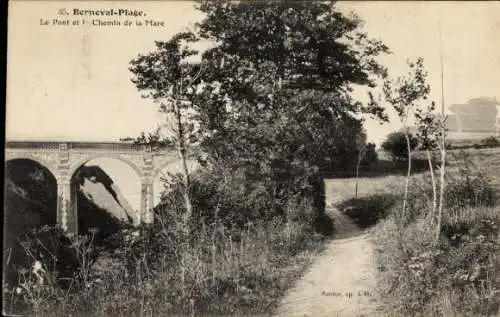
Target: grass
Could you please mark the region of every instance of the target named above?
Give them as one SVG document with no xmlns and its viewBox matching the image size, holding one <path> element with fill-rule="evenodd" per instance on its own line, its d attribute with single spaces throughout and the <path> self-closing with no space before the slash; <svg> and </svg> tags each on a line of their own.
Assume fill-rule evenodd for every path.
<svg viewBox="0 0 500 317">
<path fill-rule="evenodd" d="M 9 295 L 15 298 L 9 303 L 14 312 L 39 316 L 67 315 L 80 316 L 192 316 L 250 316 L 262 315 L 276 308 L 279 301 L 286 291 L 302 274 L 323 244 L 321 238 L 316 238 L 299 223 L 270 223 L 266 225 L 255 225 L 240 233 L 234 233 L 220 225 L 208 226 L 193 237 L 189 247 L 183 247 L 183 242 L 177 238 L 181 233 L 160 234 L 156 231 L 143 232 L 139 235 L 125 234 L 127 243 L 110 253 L 102 252 L 96 257 L 92 257 L 93 250 L 87 254 L 87 258 L 93 258 L 86 271 L 78 271 L 82 274 L 73 278 L 72 289 L 65 289 L 57 283 L 57 277 L 41 259 L 33 260 L 31 267 L 26 269 L 19 295 L 15 287 Z M 39 283 L 38 277 L 32 274 L 38 263 L 43 263 L 43 282 Z M 24 305 L 16 306 L 21 300 Z M 157 252 L 159 246 L 163 251 Z"/>
<path fill-rule="evenodd" d="M 84 270 L 79 270 L 67 287 L 59 286 L 51 268 L 44 266 L 43 284 L 33 270 L 38 259 L 35 252 L 30 265 L 24 271 L 23 287 L 19 293 L 15 287 L 7 293 L 13 306 L 40 316 L 48 315 L 99 316 L 186 316 L 263 315 L 275 309 L 283 295 L 301 275 L 324 245 L 325 237 L 311 230 L 310 204 L 290 204 L 287 212 L 293 212 L 293 217 L 257 223 L 243 229 L 234 230 L 216 222 L 209 222 L 193 231 L 188 240 L 179 229 L 178 210 L 166 208 L 166 215 L 149 228 L 141 228 L 136 235 L 133 231 L 120 233 L 114 251 L 100 251 L 95 258 L 89 245 L 80 245 L 80 259 L 87 259 Z M 498 282 L 492 278 L 498 275 L 498 243 L 489 225 L 497 226 L 498 207 L 473 206 L 459 210 L 447 210 L 444 215 L 443 235 L 439 244 L 433 244 L 434 228 L 433 219 L 425 216 L 425 204 L 410 204 L 418 216 L 403 227 L 393 215 L 397 212 L 405 179 L 403 174 L 358 178 L 358 195 L 355 198 L 356 178 L 325 179 L 326 205 L 337 207 L 363 228 L 373 227 L 376 244 L 380 249 L 377 258 L 380 267 L 379 280 L 380 293 L 388 300 L 387 313 L 399 315 L 404 312 L 422 312 L 430 315 L 454 313 L 487 313 L 495 308 L 498 301 Z M 471 170 L 485 170 L 495 186 L 500 185 L 500 151 L 496 150 L 471 151 L 469 156 L 461 156 L 454 152 L 449 153 L 450 174 L 457 174 L 467 161 Z M 421 199 L 430 180 L 427 172 L 412 175 L 410 199 Z M 229 197 L 224 204 L 247 201 Z M 479 264 L 480 273 L 473 275 Z M 461 276 L 470 276 L 461 280 Z M 406 283 L 393 282 L 402 280 Z"/>
<path fill-rule="evenodd" d="M 332 179 L 327 181 L 327 189 L 335 194 L 328 202 L 350 217 L 362 228 L 372 228 L 378 268 L 378 284 L 379 302 L 383 303 L 384 313 L 388 316 L 496 316 L 500 315 L 500 217 L 500 203 L 487 194 L 490 188 L 495 195 L 500 195 L 500 148 L 491 149 L 453 150 L 447 152 L 447 191 L 441 236 L 436 244 L 436 227 L 434 217 L 430 210 L 432 193 L 430 189 L 430 173 L 424 170 L 412 175 L 409 190 L 409 204 L 411 219 L 403 223 L 400 219 L 401 200 L 405 177 L 399 174 L 386 176 L 362 177 L 358 179 L 358 197 L 355 198 L 355 178 Z M 414 153 L 415 158 L 423 160 L 426 153 Z M 483 197 L 480 199 L 464 199 L 464 197 Z"/>
<path fill-rule="evenodd" d="M 490 192 L 498 194 L 500 160 L 498 156 L 499 149 L 486 150 L 449 151 L 448 172 L 444 211 L 439 241 L 436 237 L 436 227 L 434 215 L 430 210 L 429 197 L 429 174 L 425 173 L 413 176 L 409 207 L 412 218 L 405 222 L 399 220 L 401 211 L 397 204 L 386 218 L 376 225 L 374 240 L 378 250 L 376 259 L 380 268 L 378 285 L 382 300 L 386 305 L 386 310 L 404 316 L 493 316 L 499 314 L 500 304 L 500 280 L 498 276 L 500 269 L 500 241 L 498 236 L 500 225 L 500 206 Z"/>
<path fill-rule="evenodd" d="M 327 226 L 323 226 L 323 235 L 314 230 L 316 210 L 309 199 L 288 200 L 284 206 L 285 215 L 273 217 L 264 221 L 249 221 L 242 227 L 223 218 L 209 218 L 212 200 L 229 212 L 226 216 L 245 215 L 260 205 L 267 209 L 266 191 L 256 192 L 257 198 L 242 199 L 236 191 L 213 192 L 213 178 L 207 177 L 212 183 L 199 183 L 196 188 L 201 191 L 194 202 L 196 217 L 186 226 L 178 193 L 173 190 L 156 210 L 156 222 L 133 229 L 123 230 L 96 245 L 91 238 L 86 242 L 78 239 L 64 245 L 63 249 L 74 255 L 75 265 L 62 284 L 60 268 L 56 264 L 62 261 L 59 247 L 51 248 L 61 243 L 44 243 L 46 237 L 51 242 L 62 240 L 62 233 L 56 229 L 44 229 L 28 239 L 27 249 L 29 260 L 22 272 L 22 283 L 14 286 L 5 294 L 7 311 L 38 316 L 168 316 L 257 316 L 267 314 L 275 309 L 286 291 L 303 273 L 326 240 Z"/>
</svg>

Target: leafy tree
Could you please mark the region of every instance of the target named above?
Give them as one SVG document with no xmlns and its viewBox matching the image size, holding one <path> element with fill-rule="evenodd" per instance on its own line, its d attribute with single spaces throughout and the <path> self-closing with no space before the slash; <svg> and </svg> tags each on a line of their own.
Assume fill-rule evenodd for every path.
<svg viewBox="0 0 500 317">
<path fill-rule="evenodd" d="M 398 132 L 393 132 L 389 134 L 381 145 L 382 149 L 389 153 L 392 157 L 394 161 L 407 161 L 409 156 L 408 157 L 407 135 L 405 132 L 397 131 Z M 414 150 L 418 144 L 418 139 L 411 134 L 407 134 L 410 141 L 410 150 Z"/>
<path fill-rule="evenodd" d="M 311 186 L 321 170 L 344 169 L 354 166 L 357 153 L 356 135 L 362 133 L 362 124 L 358 118 L 360 114 L 367 114 L 387 121 L 383 108 L 379 106 L 373 94 L 369 93 L 369 102 L 361 102 L 350 95 L 355 86 L 374 88 L 377 80 L 386 76 L 386 69 L 376 61 L 377 56 L 390 52 L 384 44 L 359 31 L 362 21 L 355 16 L 346 16 L 336 9 L 334 3 L 280 1 L 252 2 L 210 1 L 199 1 L 198 7 L 205 15 L 194 33 L 185 38 L 190 43 L 198 38 L 210 41 L 214 45 L 202 54 L 203 71 L 198 81 L 192 82 L 193 92 L 181 91 L 181 97 L 176 97 L 175 91 L 179 91 L 180 74 L 192 76 L 201 68 L 200 63 L 181 63 L 182 58 L 191 56 L 190 49 L 179 55 L 180 50 L 169 48 L 177 45 L 175 39 L 185 35 L 176 35 L 171 41 L 157 43 L 157 50 L 134 61 L 132 70 L 137 78 L 136 85 L 141 90 L 148 90 L 154 100 L 187 100 L 187 107 L 195 113 L 186 122 L 196 122 L 198 130 L 193 129 L 193 136 L 205 154 L 203 162 L 208 167 L 229 170 L 252 181 L 242 185 L 250 192 L 263 184 L 274 196 L 273 201 L 283 201 L 292 197 L 312 194 Z"/>
<path fill-rule="evenodd" d="M 156 48 L 153 52 L 139 56 L 131 61 L 130 71 L 136 76 L 131 80 L 139 90 L 145 92 L 144 97 L 151 98 L 160 105 L 160 111 L 165 114 L 173 123 L 170 138 L 166 141 L 162 140 L 158 134 L 150 134 L 147 139 L 142 134 L 136 141 L 141 142 L 174 144 L 178 151 L 183 166 L 184 188 L 184 194 L 186 210 L 186 216 L 188 220 L 192 212 L 192 204 L 189 196 L 190 176 L 187 165 L 188 154 L 187 149 L 190 143 L 196 142 L 196 130 L 193 123 L 197 107 L 195 95 L 201 72 L 201 64 L 192 62 L 188 59 L 197 55 L 197 51 L 190 49 L 189 44 L 198 40 L 192 32 L 183 32 L 176 35 L 166 42 L 156 42 Z"/>
<path fill-rule="evenodd" d="M 201 115 L 205 138 L 202 144 L 212 162 L 234 169 L 243 169 L 248 178 L 268 181 L 278 201 L 302 193 L 322 170 L 347 170 L 355 166 L 358 150 L 356 136 L 362 132 L 362 125 L 357 115 L 363 113 L 372 115 L 382 120 L 386 119 L 383 109 L 377 104 L 373 95 L 369 94 L 369 103 L 363 103 L 350 96 L 354 86 L 375 87 L 376 80 L 386 75 L 386 69 L 375 61 L 378 55 L 388 53 L 388 47 L 359 31 L 361 21 L 355 16 L 348 17 L 337 11 L 333 3 L 277 1 L 261 1 L 257 2 L 201 1 L 199 7 L 207 16 L 198 26 L 200 36 L 217 44 L 202 55 L 208 70 L 204 72 L 205 94 Z"/>
<path fill-rule="evenodd" d="M 415 115 L 417 131 L 417 137 L 419 141 L 419 148 L 426 152 L 431 178 L 433 194 L 432 212 L 435 213 L 437 206 L 437 184 L 435 178 L 431 152 L 439 148 L 439 141 L 441 130 L 441 125 L 442 123 L 440 119 L 435 113 L 436 108 L 434 102 L 430 102 L 432 103 L 424 109 L 418 107 L 415 111 Z"/>
<path fill-rule="evenodd" d="M 197 37 L 192 32 L 184 32 L 174 35 L 170 40 L 163 42 L 157 40 L 155 50 L 146 54 L 141 54 L 130 62 L 131 65 L 129 69 L 134 75 L 132 81 L 140 91 L 144 92 L 143 97 L 150 98 L 159 105 L 160 112 L 164 114 L 171 129 L 169 137 L 165 140 L 158 133 L 140 136 L 136 141 L 140 143 L 149 143 L 153 145 L 162 145 L 173 144 L 177 149 L 182 164 L 183 174 L 181 180 L 185 211 L 182 218 L 182 228 L 184 236 L 182 250 L 189 248 L 190 235 L 189 224 L 193 211 L 193 204 L 190 196 L 191 188 L 191 177 L 187 164 L 188 156 L 193 154 L 187 150 L 196 146 L 198 139 L 198 133 L 196 125 L 198 104 L 197 93 L 199 89 L 202 64 L 194 62 L 191 59 L 199 53 L 195 50 L 191 49 L 189 45 L 197 41 Z M 181 258 L 182 266 L 181 278 L 184 292 L 186 292 L 185 275 L 185 267 L 186 255 L 183 251 Z"/>
<path fill-rule="evenodd" d="M 403 217 L 405 215 L 411 170 L 411 160 L 412 142 L 407 123 L 410 116 L 420 105 L 427 97 L 430 92 L 430 87 L 427 83 L 427 72 L 424 67 L 424 63 L 422 58 L 417 58 L 416 62 L 407 61 L 410 71 L 406 76 L 401 76 L 393 80 L 386 80 L 383 88 L 386 101 L 394 108 L 402 124 L 407 147 L 408 163 L 407 174 L 404 194 L 403 207 Z"/>
<path fill-rule="evenodd" d="M 311 165 L 336 167 L 341 168 L 356 151 L 355 136 L 361 126 L 352 115 L 362 112 L 385 118 L 382 108 L 375 103 L 373 95 L 370 103 L 365 105 L 349 96 L 353 85 L 373 87 L 377 78 L 385 75 L 385 69 L 374 60 L 377 55 L 388 52 L 387 47 L 378 41 L 369 39 L 367 35 L 358 31 L 361 21 L 355 17 L 347 17 L 336 11 L 334 5 L 316 2 L 265 1 L 254 3 L 242 2 L 238 3 L 202 1 L 199 7 L 208 17 L 199 24 L 200 36 L 220 44 L 204 53 L 208 68 L 203 79 L 212 87 L 217 86 L 217 95 L 212 94 L 202 111 L 205 126 L 212 131 L 209 151 L 227 160 L 236 161 L 232 156 L 247 156 L 250 161 L 266 159 L 266 153 L 256 153 L 255 148 L 265 149 L 276 141 L 273 129 L 267 137 L 261 128 L 258 137 L 254 139 L 248 137 L 256 134 L 252 128 L 260 124 L 273 125 L 281 132 L 281 146 L 287 147 L 288 156 L 306 158 Z M 248 146 L 237 146 L 226 141 L 237 138 L 239 145 L 249 142 Z"/>
</svg>

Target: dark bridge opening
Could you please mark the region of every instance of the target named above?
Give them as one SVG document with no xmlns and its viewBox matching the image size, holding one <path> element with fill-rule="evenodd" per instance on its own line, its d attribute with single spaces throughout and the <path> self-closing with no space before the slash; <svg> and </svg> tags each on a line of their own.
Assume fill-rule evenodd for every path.
<svg viewBox="0 0 500 317">
<path fill-rule="evenodd" d="M 19 241 L 22 236 L 35 229 L 38 229 L 45 225 L 51 226 L 56 224 L 57 220 L 57 181 L 53 174 L 45 167 L 39 163 L 29 159 L 14 159 L 6 162 L 5 170 L 4 189 L 4 251 L 3 258 L 4 272 L 8 280 L 9 276 L 15 276 L 15 273 L 19 267 L 24 265 L 26 261 L 26 255 Z"/>
<path fill-rule="evenodd" d="M 94 160 L 88 162 L 77 169 L 71 179 L 71 187 L 73 207 L 76 212 L 79 234 L 89 234 L 89 229 L 94 228 L 98 229 L 97 238 L 103 238 L 117 232 L 122 228 L 132 226 L 136 221 L 137 211 L 131 207 L 128 200 L 122 192 L 123 189 L 114 181 L 115 175 L 108 172 L 109 167 L 104 169 L 102 165 L 103 158 Z M 133 170 L 124 163 L 126 167 L 126 173 L 119 178 L 129 180 L 132 176 L 132 182 L 139 186 L 138 179 Z M 104 159 L 104 162 L 110 164 L 114 167 L 122 162 L 115 159 Z M 139 187 L 135 195 L 140 196 Z M 97 243 L 101 239 L 97 239 Z"/>
</svg>

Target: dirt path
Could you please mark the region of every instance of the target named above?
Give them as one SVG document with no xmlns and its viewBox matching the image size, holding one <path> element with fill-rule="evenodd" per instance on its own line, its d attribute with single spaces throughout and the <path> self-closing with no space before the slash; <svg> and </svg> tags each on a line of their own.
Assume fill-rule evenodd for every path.
<svg viewBox="0 0 500 317">
<path fill-rule="evenodd" d="M 328 212 L 335 221 L 336 236 L 327 246 L 302 279 L 298 281 L 281 303 L 276 316 L 283 317 L 299 316 L 304 317 L 346 317 L 377 316 L 374 290 L 375 284 L 375 266 L 373 262 L 373 248 L 370 241 L 370 234 L 361 231 L 351 219 L 333 208 L 329 208 Z"/>
</svg>

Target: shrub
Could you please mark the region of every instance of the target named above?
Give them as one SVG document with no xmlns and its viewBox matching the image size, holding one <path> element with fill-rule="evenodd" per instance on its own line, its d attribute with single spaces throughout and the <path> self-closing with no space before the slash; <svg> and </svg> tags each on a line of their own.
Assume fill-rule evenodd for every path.
<svg viewBox="0 0 500 317">
<path fill-rule="evenodd" d="M 400 204 L 396 204 L 389 214 L 388 218 L 378 224 L 375 231 L 376 259 L 380 268 L 378 285 L 382 299 L 390 310 L 394 310 L 398 315 L 425 316 L 491 316 L 498 312 L 500 305 L 500 281 L 498 274 L 500 267 L 500 241 L 499 237 L 500 215 L 496 206 L 494 193 L 489 179 L 464 156 L 464 162 L 457 171 L 451 171 L 447 174 L 445 193 L 445 207 L 443 215 L 440 239 L 436 241 L 436 227 L 435 216 L 432 212 L 432 191 L 427 174 L 413 179 L 408 202 L 408 207 L 405 219 L 400 218 Z"/>
<path fill-rule="evenodd" d="M 397 196 L 393 194 L 376 194 L 366 197 L 352 198 L 342 202 L 336 206 L 347 215 L 353 219 L 356 224 L 362 228 L 371 227 L 386 216 L 388 211 L 394 204 L 396 202 Z"/>
<path fill-rule="evenodd" d="M 306 196 L 315 185 L 298 192 L 296 196 L 278 196 L 282 200 L 274 201 L 275 197 L 264 190 L 264 184 L 247 184 L 240 182 L 241 175 L 210 175 L 209 171 L 196 175 L 193 179 L 193 212 L 188 236 L 184 230 L 183 205 L 179 181 L 174 179 L 168 186 L 170 191 L 163 195 L 162 202 L 155 210 L 155 222 L 135 228 L 128 228 L 108 237 L 97 246 L 93 247 L 92 239 L 70 245 L 75 248 L 76 266 L 71 277 L 70 286 L 66 289 L 57 283 L 43 284 L 48 293 L 35 293 L 36 303 L 44 302 L 43 310 L 27 298 L 12 294 L 25 308 L 42 316 L 46 313 L 60 315 L 88 316 L 187 315 L 213 314 L 222 315 L 258 314 L 268 312 L 303 269 L 310 259 L 307 254 L 321 245 L 321 236 L 314 233 L 313 223 L 317 215 L 314 198 Z M 265 208 L 273 207 L 281 209 L 281 213 L 266 212 Z M 265 221 L 258 218 L 262 214 L 266 216 Z M 257 215 L 252 215 L 251 210 L 256 210 Z"/>
<path fill-rule="evenodd" d="M 299 205 L 303 203 L 309 204 L 309 208 L 298 208 L 308 214 L 299 215 L 295 212 L 294 218 L 299 218 L 308 225 L 312 226 L 317 220 L 322 218 L 325 208 L 325 189 L 323 179 L 314 174 L 304 176 L 294 181 L 295 175 L 288 177 L 281 175 L 285 180 L 259 179 L 249 181 L 242 171 L 215 171 L 205 170 L 193 176 L 190 191 L 194 211 L 191 231 L 198 230 L 203 223 L 221 222 L 227 228 L 240 229 L 251 223 L 270 221 L 276 217 L 280 217 L 286 220 L 288 216 L 287 211 L 291 202 Z M 156 210 L 160 212 L 169 208 L 175 208 L 180 215 L 183 211 L 182 185 L 174 179 L 167 186 L 167 190 Z"/>
<path fill-rule="evenodd" d="M 19 243 L 22 247 L 25 254 L 24 261 L 17 263 L 16 284 L 6 284 L 11 300 L 6 307 L 6 311 L 13 313 L 33 313 L 37 315 L 46 316 L 63 309 L 72 294 L 81 292 L 87 288 L 92 279 L 91 268 L 98 255 L 98 250 L 94 247 L 96 230 L 90 230 L 89 235 L 74 236 L 68 237 L 59 226 L 45 226 L 39 229 L 32 230 L 19 238 Z"/>
<path fill-rule="evenodd" d="M 449 208 L 456 208 L 460 209 L 466 206 L 494 206 L 496 197 L 494 189 L 491 183 L 491 179 L 488 175 L 488 173 L 479 168 L 473 161 L 468 152 L 461 151 L 458 155 L 455 155 L 455 159 L 458 163 L 458 173 L 454 173 L 452 172 L 447 174 L 447 187 L 445 192 L 446 204 Z"/>
<path fill-rule="evenodd" d="M 490 148 L 498 147 L 500 146 L 500 142 L 497 137 L 491 136 L 486 138 L 485 138 L 481 140 L 481 144 L 485 147 Z"/>
<path fill-rule="evenodd" d="M 500 224 L 500 216 L 491 209 L 480 207 L 476 208 L 468 207 L 467 212 L 469 219 L 457 221 L 448 213 L 444 220 L 442 238 L 436 244 L 433 226 L 430 217 L 420 217 L 402 229 L 395 218 L 391 217 L 381 222 L 376 231 L 375 244 L 378 250 L 376 257 L 380 269 L 378 286 L 382 298 L 390 309 L 402 315 L 421 316 L 491 316 L 498 311 L 500 302 L 499 257 L 500 246 L 498 231 Z"/>
<path fill-rule="evenodd" d="M 406 161 L 408 158 L 408 149 L 406 137 L 404 132 L 393 132 L 388 135 L 386 139 L 381 145 L 382 149 L 389 153 L 395 161 Z M 416 138 L 410 133 L 409 135 L 410 143 L 410 148 L 411 150 L 415 149 L 418 144 L 418 139 Z"/>
<path fill-rule="evenodd" d="M 365 168 L 369 168 L 369 167 L 377 162 L 378 162 L 378 154 L 376 150 L 376 145 L 373 143 L 367 143 L 366 148 L 365 148 L 361 162 L 361 166 Z"/>
<path fill-rule="evenodd" d="M 472 162 L 465 152 L 464 152 L 460 158 L 455 158 L 459 160 L 459 168 L 450 170 L 445 176 L 444 207 L 451 211 L 459 211 L 471 207 L 477 207 L 481 206 L 490 207 L 494 206 L 497 200 L 495 190 L 490 178 Z M 425 216 L 432 211 L 432 202 L 433 196 L 432 185 L 428 172 L 420 175 L 414 175 L 410 184 L 407 206 L 408 205 L 405 222 L 410 222 L 414 219 L 420 216 Z M 394 208 L 395 213 L 399 211 L 399 208 Z M 439 185 L 435 190 L 439 194 Z M 402 204 L 395 204 L 399 207 Z"/>
</svg>

